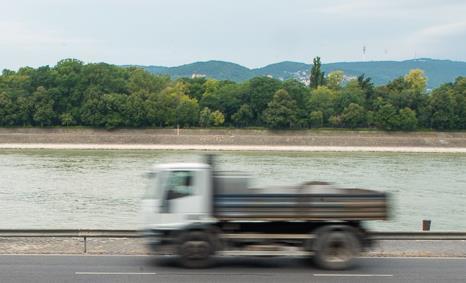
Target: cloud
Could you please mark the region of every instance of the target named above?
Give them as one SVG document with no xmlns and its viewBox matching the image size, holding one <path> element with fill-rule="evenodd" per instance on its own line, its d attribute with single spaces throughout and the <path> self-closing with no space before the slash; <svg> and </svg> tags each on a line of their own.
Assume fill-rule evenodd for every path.
<svg viewBox="0 0 466 283">
<path fill-rule="evenodd" d="M 462 35 L 466 33 L 466 21 L 461 21 L 459 22 L 451 23 L 436 25 L 425 28 L 420 31 L 419 32 L 419 36 L 423 37 L 427 39 L 431 38 L 446 37 L 454 36 L 458 35 Z"/>
<path fill-rule="evenodd" d="M 0 33 L 2 37 L 0 45 L 11 45 L 17 47 L 28 47 L 50 45 L 54 46 L 59 45 L 66 45 L 70 44 L 77 45 L 92 45 L 101 41 L 86 38 L 70 37 L 55 31 L 42 28 L 35 28 L 19 22 L 10 22 L 0 21 Z"/>
</svg>

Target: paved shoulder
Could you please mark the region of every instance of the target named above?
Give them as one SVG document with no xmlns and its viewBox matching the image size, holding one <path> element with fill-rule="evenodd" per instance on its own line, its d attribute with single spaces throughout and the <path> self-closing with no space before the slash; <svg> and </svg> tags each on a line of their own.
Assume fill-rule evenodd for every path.
<svg viewBox="0 0 466 283">
<path fill-rule="evenodd" d="M 0 282 L 269 282 L 420 282 L 466 282 L 466 258 L 358 258 L 357 266 L 350 270 L 338 272 L 330 272 L 317 269 L 311 266 L 304 259 L 274 258 L 223 258 L 219 260 L 214 268 L 201 270 L 190 270 L 178 268 L 173 257 L 159 258 L 148 256 L 33 256 L 27 255 L 17 256 L 0 256 Z"/>
</svg>

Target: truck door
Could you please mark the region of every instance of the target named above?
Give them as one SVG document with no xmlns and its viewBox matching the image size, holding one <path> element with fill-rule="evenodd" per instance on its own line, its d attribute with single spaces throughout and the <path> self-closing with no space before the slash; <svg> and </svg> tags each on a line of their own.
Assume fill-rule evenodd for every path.
<svg viewBox="0 0 466 283">
<path fill-rule="evenodd" d="M 164 224 L 177 226 L 181 224 L 184 224 L 195 219 L 195 215 L 199 215 L 202 209 L 199 192 L 196 184 L 198 181 L 198 176 L 200 172 L 195 170 L 178 170 L 174 171 L 170 171 L 165 182 L 165 186 L 164 195 L 163 195 L 160 209 L 162 220 Z"/>
</svg>

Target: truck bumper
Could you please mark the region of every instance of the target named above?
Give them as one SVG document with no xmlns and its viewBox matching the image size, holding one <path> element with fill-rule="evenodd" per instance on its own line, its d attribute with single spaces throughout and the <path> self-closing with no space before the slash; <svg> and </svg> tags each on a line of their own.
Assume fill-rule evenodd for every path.
<svg viewBox="0 0 466 283">
<path fill-rule="evenodd" d="M 169 233 L 172 231 L 163 230 L 149 229 L 143 231 L 143 237 L 147 245 L 152 253 L 160 255 L 171 255 L 175 253 L 175 248 L 174 241 L 172 237 L 170 237 L 172 233 Z"/>
</svg>

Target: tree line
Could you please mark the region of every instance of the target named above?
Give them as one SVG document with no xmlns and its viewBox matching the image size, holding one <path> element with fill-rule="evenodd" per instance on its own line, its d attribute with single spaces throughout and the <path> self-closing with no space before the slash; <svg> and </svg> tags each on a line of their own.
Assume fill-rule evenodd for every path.
<svg viewBox="0 0 466 283">
<path fill-rule="evenodd" d="M 466 77 L 460 77 L 433 90 L 426 90 L 426 78 L 422 70 L 414 69 L 404 76 L 395 79 L 384 85 L 376 86 L 363 74 L 356 78 L 347 77 L 341 70 L 325 74 L 320 69 L 320 58 L 316 57 L 311 71 L 308 85 L 295 80 L 282 81 L 268 77 L 256 77 L 241 83 L 203 78 L 182 78 L 174 80 L 162 75 L 155 75 L 135 67 L 123 67 L 102 63 L 85 64 L 79 60 L 71 59 L 62 60 L 52 67 L 44 66 L 36 68 L 24 67 L 16 71 L 4 70 L 0 76 L 0 126 L 28 126 L 39 127 L 62 126 L 83 126 L 113 128 L 120 127 L 263 127 L 277 129 L 334 128 L 374 128 L 386 130 L 402 130 L 407 131 L 419 129 L 460 130 L 466 128 Z"/>
</svg>

